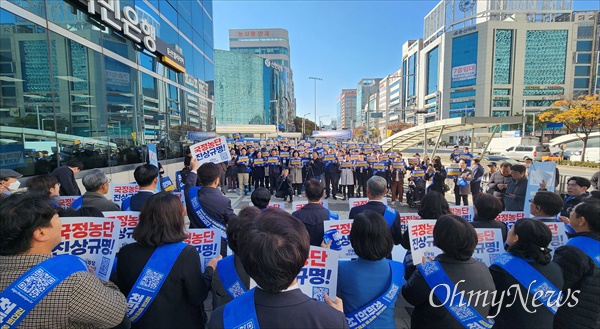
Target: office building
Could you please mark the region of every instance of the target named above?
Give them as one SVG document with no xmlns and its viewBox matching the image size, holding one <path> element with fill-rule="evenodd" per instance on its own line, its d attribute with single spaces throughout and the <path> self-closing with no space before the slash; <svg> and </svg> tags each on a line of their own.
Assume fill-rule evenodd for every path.
<svg viewBox="0 0 600 329">
<path fill-rule="evenodd" d="M 291 67 L 291 59 L 288 31 L 284 29 L 276 28 L 265 29 L 235 29 L 229 30 L 229 47 L 231 52 L 241 53 L 251 55 L 255 55 L 266 59 L 265 65 L 285 74 L 277 75 L 272 79 L 273 85 L 271 86 L 273 98 L 270 101 L 275 101 L 276 111 L 280 112 L 280 118 L 290 118 L 292 121 L 287 121 L 279 122 L 279 125 L 285 125 L 286 129 L 291 128 L 293 119 L 296 115 L 296 104 L 294 92 L 293 71 Z"/>
<path fill-rule="evenodd" d="M 424 19 L 424 34 L 422 38 L 408 41 L 403 46 L 403 115 L 406 122 L 420 124 L 440 119 L 469 116 L 486 117 L 500 117 L 537 113 L 549 107 L 555 100 L 576 95 L 598 92 L 600 85 L 598 60 L 600 45 L 598 11 L 576 12 L 572 11 L 572 1 L 560 0 L 540 1 L 522 0 L 475 1 L 442 0 Z"/>
<path fill-rule="evenodd" d="M 338 121 L 340 129 L 353 129 L 353 124 L 356 112 L 356 89 L 343 89 L 337 100 L 337 106 L 339 115 L 339 119 Z"/>
<path fill-rule="evenodd" d="M 211 129 L 210 110 L 213 102 L 208 90 L 214 79 L 212 1 L 155 0 L 151 1 L 47 0 L 23 1 L 10 0 L 0 2 L 1 25 L 0 30 L 0 131 L 2 168 L 12 168 L 26 175 L 42 174 L 72 158 L 81 159 L 86 169 L 146 162 L 146 144 L 156 143 L 160 160 L 182 157 L 187 130 Z M 14 161 L 5 160 L 7 156 L 14 157 Z"/>
<path fill-rule="evenodd" d="M 356 98 L 356 109 L 353 127 L 364 126 L 368 125 L 367 109 L 370 99 L 371 95 L 378 93 L 380 78 L 370 78 L 368 79 L 361 79 L 357 85 Z"/>
<path fill-rule="evenodd" d="M 379 97 L 377 112 L 382 114 L 376 116 L 382 116 L 376 122 L 376 128 L 379 129 L 385 138 L 387 127 L 391 124 L 398 122 L 401 111 L 401 100 L 400 96 L 402 89 L 401 87 L 402 69 L 398 69 L 398 70 L 387 76 L 380 81 L 378 93 Z"/>
</svg>

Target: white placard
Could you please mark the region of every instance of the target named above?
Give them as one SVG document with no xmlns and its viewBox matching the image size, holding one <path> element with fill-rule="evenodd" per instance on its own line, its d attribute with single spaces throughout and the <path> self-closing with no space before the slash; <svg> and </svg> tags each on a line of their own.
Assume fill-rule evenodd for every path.
<svg viewBox="0 0 600 329">
<path fill-rule="evenodd" d="M 507 230 L 510 230 L 517 220 L 524 218 L 525 216 L 524 212 L 520 211 L 505 211 L 503 212 L 502 212 L 497 216 L 495 220 L 505 223 L 507 226 Z"/>
<path fill-rule="evenodd" d="M 139 192 L 139 186 L 134 183 L 130 184 L 111 184 L 109 192 L 110 200 L 111 201 L 121 206 L 123 200 L 131 197 Z"/>
<path fill-rule="evenodd" d="M 210 259 L 220 256 L 221 238 L 220 234 L 217 230 L 211 229 L 187 229 L 187 239 L 183 241 L 195 247 L 199 253 L 202 271 L 204 272 Z"/>
<path fill-rule="evenodd" d="M 227 144 L 226 138 L 222 136 L 200 142 L 190 146 L 192 156 L 196 157 L 200 165 L 207 162 L 220 163 L 225 161 L 229 161 L 231 156 L 228 149 Z"/>
<path fill-rule="evenodd" d="M 504 251 L 504 246 L 502 233 L 501 229 L 497 228 L 475 228 L 477 235 L 478 239 L 478 243 L 472 256 L 475 259 L 486 264 L 489 267 Z"/>
<path fill-rule="evenodd" d="M 353 219 L 346 220 L 328 220 L 323 222 L 324 228 L 324 233 L 331 229 L 336 229 L 341 236 L 341 240 L 340 244 L 342 248 L 339 252 L 338 257 L 340 259 L 348 259 L 357 258 L 356 254 L 350 242 L 350 233 L 353 223 Z"/>
<path fill-rule="evenodd" d="M 412 220 L 418 220 L 423 219 L 417 214 L 419 213 L 399 213 L 401 224 L 402 232 L 405 232 L 408 228 L 408 222 Z"/>
<path fill-rule="evenodd" d="M 442 253 L 442 250 L 434 246 L 433 241 L 433 231 L 436 221 L 437 220 L 412 220 L 408 222 L 409 238 L 411 251 L 414 265 L 417 265 L 423 263 L 423 257 L 426 260 L 433 258 Z"/>
<path fill-rule="evenodd" d="M 311 245 L 309 255 L 304 266 L 297 277 L 298 283 L 301 291 L 311 298 L 324 302 L 324 297 L 326 293 L 334 302 L 336 297 L 338 268 L 338 252 L 330 249 L 313 246 Z"/>
<path fill-rule="evenodd" d="M 133 232 L 139 221 L 140 212 L 134 211 L 107 211 L 102 213 L 106 218 L 110 218 L 115 219 L 120 221 L 120 226 L 118 240 L 117 250 L 120 250 L 124 246 L 131 243 L 134 243 L 135 241 L 132 236 Z"/>
<path fill-rule="evenodd" d="M 74 201 L 80 197 L 81 196 L 60 196 L 56 197 L 56 199 L 58 202 L 60 207 L 64 209 L 70 208 L 73 202 Z"/>
<path fill-rule="evenodd" d="M 363 205 L 369 202 L 369 199 L 367 198 L 349 198 L 349 210 L 352 210 L 352 208 Z M 386 205 L 387 205 L 387 198 L 383 198 L 381 201 Z"/>
<path fill-rule="evenodd" d="M 566 231 L 565 223 L 561 222 L 544 222 L 550 229 L 552 233 L 552 241 L 548 247 L 552 249 L 551 253 L 553 257 L 556 250 L 558 248 L 565 245 L 568 241 L 568 237 Z"/>
<path fill-rule="evenodd" d="M 450 210 L 452 214 L 459 216 L 470 222 L 473 222 L 474 216 L 474 207 L 472 206 L 450 206 Z"/>
</svg>

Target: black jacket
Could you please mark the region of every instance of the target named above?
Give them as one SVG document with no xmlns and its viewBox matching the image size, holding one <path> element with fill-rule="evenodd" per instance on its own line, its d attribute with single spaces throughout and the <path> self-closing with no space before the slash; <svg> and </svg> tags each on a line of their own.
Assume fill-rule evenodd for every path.
<svg viewBox="0 0 600 329">
<path fill-rule="evenodd" d="M 56 176 L 60 184 L 60 188 L 59 193 L 62 196 L 78 196 L 82 195 L 75 178 L 72 170 L 67 166 L 61 166 L 52 171 L 51 175 Z"/>
<path fill-rule="evenodd" d="M 511 275 L 502 268 L 496 265 L 491 265 L 490 269 L 498 294 L 510 292 L 511 296 L 505 295 L 500 305 L 493 307 L 489 314 L 492 316 L 499 314 L 494 318 L 495 322 L 494 328 L 552 328 L 553 324 L 554 314 L 544 305 L 539 306 L 540 302 L 536 302 L 537 307 L 533 307 L 533 291 L 529 291 L 530 298 L 527 298 L 527 311 L 520 301 L 515 288 L 509 288 L 514 285 L 518 285 L 521 292 L 521 296 L 527 296 L 529 288 L 522 285 Z M 529 264 L 555 286 L 559 291 L 562 290 L 564 282 L 561 269 L 556 263 L 552 262 L 546 265 L 533 262 Z M 553 302 L 558 295 L 557 291 L 551 298 Z M 495 301 L 499 301 L 499 294 Z M 512 304 L 511 307 L 506 306 Z"/>
<path fill-rule="evenodd" d="M 324 172 L 324 164 L 321 158 L 311 160 L 313 161 L 311 165 L 309 161 L 309 166 L 312 170 L 313 175 L 318 176 L 323 174 Z"/>
<path fill-rule="evenodd" d="M 579 249 L 573 246 L 564 246 L 559 248 L 555 251 L 554 260 L 562 268 L 564 281 L 563 294 L 567 293 L 569 288 L 572 296 L 573 291 L 580 291 L 576 296 L 578 301 L 574 307 L 568 307 L 568 304 L 560 307 L 555 316 L 554 321 L 554 328 L 600 328 L 600 270 L 594 261 L 589 256 Z M 590 237 L 596 240 L 600 241 L 600 234 L 596 233 L 587 232 L 571 235 L 571 237 L 582 236 Z M 571 297 L 569 300 L 573 305 L 576 301 Z"/>
<path fill-rule="evenodd" d="M 382 215 L 383 216 L 387 207 L 382 202 L 374 201 L 369 201 L 368 203 L 363 205 L 352 208 L 349 215 L 349 219 L 354 219 L 356 214 L 362 213 L 366 210 L 370 210 Z M 394 244 L 397 245 L 401 243 L 402 239 L 402 230 L 401 225 L 400 216 L 398 212 L 396 212 L 396 218 L 390 228 L 394 240 Z"/>
<path fill-rule="evenodd" d="M 563 208 L 560 215 L 563 216 L 569 217 L 570 215 L 569 211 L 582 201 L 582 200 L 588 196 L 590 195 L 587 192 L 583 194 L 576 197 L 570 198 L 568 194 L 565 197 L 565 201 L 563 205 Z"/>
<path fill-rule="evenodd" d="M 431 289 L 421 274 L 420 270 L 415 270 L 407 282 L 402 288 L 402 294 L 406 300 L 415 307 L 411 317 L 411 328 L 464 328 L 447 310 L 445 307 L 433 307 L 429 301 Z M 468 299 L 468 292 L 487 291 L 486 306 L 483 306 L 482 297 L 477 305 L 473 305 L 481 316 L 487 317 L 490 309 L 491 298 L 491 294 L 495 289 L 493 279 L 486 265 L 471 258 L 465 261 L 459 261 L 445 254 L 441 254 L 435 258 L 441 265 L 447 275 L 455 285 L 461 280 L 466 280 L 458 285 L 457 294 L 461 291 L 465 291 L 465 298 Z M 437 306 L 442 304 L 434 294 L 433 300 Z"/>
<path fill-rule="evenodd" d="M 310 243 L 311 245 L 320 247 L 323 240 L 324 230 L 324 221 L 329 220 L 329 214 L 328 210 L 319 204 L 308 204 L 299 210 L 292 213 L 292 215 L 301 221 L 305 226 L 309 234 L 310 238 Z"/>
<path fill-rule="evenodd" d="M 153 195 L 153 191 L 141 191 L 131 197 L 130 204 L 131 211 L 141 211 L 141 209 L 145 202 Z"/>
<path fill-rule="evenodd" d="M 323 303 L 317 301 L 307 296 L 298 289 L 274 294 L 266 292 L 259 288 L 256 288 L 254 299 L 258 322 L 261 328 L 297 328 L 301 329 L 310 328 L 349 328 L 344 314 Z M 223 305 L 214 311 L 209 322 L 209 328 L 214 329 L 219 329 L 224 328 L 223 321 Z"/>
<path fill-rule="evenodd" d="M 219 306 L 224 305 L 231 301 L 231 298 L 223 286 L 223 284 L 220 279 L 218 272 L 219 267 L 217 265 L 217 270 L 215 270 L 212 279 L 211 286 L 211 290 L 213 294 L 213 310 Z M 234 260 L 234 266 L 237 273 L 244 287 L 248 290 L 250 286 L 250 277 L 246 272 L 243 266 L 239 257 L 233 254 Z"/>
</svg>

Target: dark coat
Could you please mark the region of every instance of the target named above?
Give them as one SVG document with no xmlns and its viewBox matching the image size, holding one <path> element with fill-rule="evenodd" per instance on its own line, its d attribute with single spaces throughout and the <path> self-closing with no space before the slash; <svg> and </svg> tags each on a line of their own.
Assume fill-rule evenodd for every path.
<svg viewBox="0 0 600 329">
<path fill-rule="evenodd" d="M 506 189 L 504 199 L 505 211 L 523 211 L 525 204 L 525 199 L 528 182 L 528 178 L 524 178 L 520 180 L 510 180 Z M 506 196 L 508 194 L 514 194 L 516 198 L 510 198 Z"/>
<path fill-rule="evenodd" d="M 313 175 L 318 176 L 323 174 L 324 172 L 324 164 L 321 158 L 318 158 L 312 161 L 314 162 L 311 165 L 309 162 L 309 168 L 313 169 L 312 170 Z"/>
<path fill-rule="evenodd" d="M 96 208 L 101 211 L 119 211 L 121 210 L 120 206 L 113 202 L 109 200 L 102 194 L 94 192 L 86 192 L 83 197 L 82 204 L 83 207 L 92 207 Z"/>
<path fill-rule="evenodd" d="M 72 170 L 67 166 L 61 166 L 52 171 L 51 175 L 56 176 L 60 184 L 60 188 L 59 193 L 62 196 L 78 196 L 82 195 L 75 178 Z"/>
<path fill-rule="evenodd" d="M 540 302 L 536 302 L 537 307 L 533 307 L 533 298 L 527 299 L 527 311 L 518 299 L 514 304 L 515 297 L 518 298 L 515 289 L 510 287 L 514 285 L 518 285 L 521 292 L 521 296 L 527 296 L 528 292 L 528 288 L 520 284 L 513 276 L 497 265 L 491 265 L 490 272 L 494 280 L 497 292 L 508 292 L 510 288 L 511 296 L 505 296 L 501 304 L 491 309 L 490 315 L 498 315 L 494 318 L 495 322 L 494 328 L 552 328 L 553 324 L 554 314 L 544 305 L 539 306 Z M 564 283 L 561 269 L 556 263 L 552 262 L 546 265 L 533 262 L 528 263 L 556 287 L 560 292 Z M 557 296 L 558 292 L 550 298 L 553 302 Z M 533 296 L 534 292 L 529 290 L 529 296 Z M 533 314 L 528 311 L 535 311 Z M 499 300 L 499 295 L 495 298 Z M 511 307 L 506 307 L 512 303 Z"/>
<path fill-rule="evenodd" d="M 301 329 L 310 328 L 348 328 L 347 322 L 343 313 L 338 311 L 333 308 L 315 300 L 302 293 L 299 289 L 273 294 L 264 291 L 259 288 L 256 288 L 254 299 L 258 322 L 261 328 L 297 328 Z M 212 329 L 219 329 L 224 328 L 223 321 L 223 312 L 224 306 L 221 306 L 212 313 L 208 326 Z"/>
<path fill-rule="evenodd" d="M 382 215 L 383 216 L 387 207 L 382 202 L 374 201 L 369 201 L 368 203 L 363 205 L 352 208 L 349 215 L 349 219 L 354 219 L 356 214 L 362 213 L 366 210 L 370 210 Z M 402 233 L 400 217 L 398 211 L 396 214 L 396 218 L 390 228 L 394 240 L 394 244 L 397 245 L 401 243 L 402 239 Z"/>
<path fill-rule="evenodd" d="M 583 194 L 576 197 L 570 198 L 568 194 L 565 197 L 565 201 L 563 205 L 563 208 L 560 215 L 563 216 L 569 217 L 570 215 L 569 211 L 582 201 L 582 200 L 588 196 L 590 195 L 587 192 Z"/>
<path fill-rule="evenodd" d="M 212 279 L 211 286 L 211 290 L 213 294 L 213 309 L 226 304 L 232 300 L 231 298 L 225 289 L 218 274 L 219 267 L 217 265 L 217 270 L 215 270 Z M 246 272 L 241 262 L 241 259 L 235 255 L 233 255 L 234 259 L 234 266 L 237 273 L 244 287 L 248 290 L 250 286 L 250 277 Z"/>
<path fill-rule="evenodd" d="M 213 271 L 209 266 L 202 277 L 200 260 L 197 250 L 191 246 L 186 246 L 178 257 L 156 297 L 139 321 L 132 325 L 132 328 L 204 328 L 205 318 L 203 303 L 209 291 L 209 284 Z M 137 280 L 140 274 L 156 248 L 144 246 L 137 243 L 133 243 L 125 246 L 119 251 L 117 265 L 117 284 L 122 293 L 127 296 Z"/>
<path fill-rule="evenodd" d="M 445 307 L 433 307 L 429 302 L 431 289 L 421 274 L 420 270 L 415 270 L 407 282 L 402 288 L 402 294 L 406 300 L 415 307 L 411 317 L 411 328 L 464 328 L 447 310 Z M 471 258 L 465 261 L 459 261 L 445 254 L 441 254 L 435 258 L 441 265 L 447 275 L 455 285 L 461 280 L 466 280 L 458 285 L 458 291 L 465 291 L 466 299 L 468 291 L 481 292 L 487 291 L 486 305 L 484 308 L 482 298 L 477 305 L 473 305 L 481 316 L 487 317 L 491 306 L 491 294 L 495 289 L 493 279 L 486 265 Z M 434 294 L 433 299 L 436 305 L 442 304 Z"/>
<path fill-rule="evenodd" d="M 437 168 L 433 175 L 433 180 L 432 184 L 429 188 L 429 191 L 434 191 L 438 192 L 442 194 L 445 194 L 444 188 L 446 177 L 447 179 L 447 173 L 444 167 L 440 167 L 442 168 Z"/>
<path fill-rule="evenodd" d="M 185 184 L 187 177 L 189 174 L 191 170 L 189 167 L 185 167 L 180 171 L 182 182 Z M 195 186 L 200 186 L 202 185 L 200 180 L 197 176 Z"/>
<path fill-rule="evenodd" d="M 600 328 L 600 270 L 594 261 L 589 256 L 579 249 L 573 246 L 562 246 L 555 251 L 554 260 L 562 269 L 564 281 L 563 294 L 567 294 L 569 288 L 572 296 L 573 291 L 580 291 L 575 297 L 579 300 L 574 307 L 568 307 L 568 304 L 560 307 L 555 316 L 554 321 L 554 328 Z M 586 236 L 594 239 L 600 241 L 600 234 L 588 232 L 571 235 L 571 237 L 580 236 Z M 575 305 L 575 299 L 571 297 L 568 302 Z"/>
<path fill-rule="evenodd" d="M 503 222 L 497 221 L 494 219 L 481 218 L 476 215 L 471 223 L 474 228 L 497 228 L 501 229 L 502 233 L 503 241 L 506 241 L 507 237 L 507 231 L 508 233 L 507 225 Z"/>
<path fill-rule="evenodd" d="M 154 193 L 151 191 L 139 191 L 139 192 L 131 197 L 130 204 L 131 211 L 141 211 L 141 209 L 144 204 Z"/>
<path fill-rule="evenodd" d="M 323 240 L 324 232 L 324 221 L 329 220 L 329 214 L 328 210 L 319 204 L 307 204 L 299 210 L 292 213 L 292 215 L 301 221 L 305 226 L 309 234 L 310 238 L 310 243 L 311 245 L 320 247 Z"/>
</svg>

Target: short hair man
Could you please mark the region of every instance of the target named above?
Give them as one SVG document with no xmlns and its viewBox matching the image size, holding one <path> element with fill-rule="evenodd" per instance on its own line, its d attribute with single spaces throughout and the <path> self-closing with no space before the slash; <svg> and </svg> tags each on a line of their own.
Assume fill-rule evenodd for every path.
<svg viewBox="0 0 600 329">
<path fill-rule="evenodd" d="M 133 211 L 140 211 L 145 202 L 153 195 L 155 190 L 158 183 L 158 176 L 159 170 L 156 166 L 149 164 L 144 164 L 137 167 L 134 172 L 134 177 L 136 182 L 139 186 L 139 192 L 131 197 L 130 202 L 130 209 Z"/>
<path fill-rule="evenodd" d="M 74 175 L 80 172 L 84 167 L 82 163 L 78 160 L 70 160 L 63 166 L 59 167 L 52 171 L 51 175 L 56 176 L 59 181 L 60 185 L 60 190 L 59 192 L 61 196 L 78 196 L 82 194 L 77 183 Z"/>
<path fill-rule="evenodd" d="M 371 210 L 383 216 L 389 226 L 396 245 L 401 243 L 402 239 L 402 234 L 400 217 L 397 211 L 385 205 L 382 200 L 387 193 L 387 181 L 383 178 L 379 176 L 372 176 L 367 182 L 367 186 L 366 191 L 369 202 L 366 204 L 352 208 L 349 215 L 349 219 L 354 219 L 355 215 L 366 210 Z"/>
<path fill-rule="evenodd" d="M 298 287 L 296 278 L 304 265 L 310 251 L 309 236 L 302 223 L 291 215 L 280 209 L 266 209 L 243 234 L 239 241 L 243 246 L 238 254 L 245 270 L 259 286 L 225 305 L 218 308 L 213 312 L 208 327 L 213 328 L 230 328 L 235 323 L 247 323 L 248 327 L 279 328 L 292 325 L 299 328 L 348 328 L 345 316 L 340 312 L 342 304 L 339 298 L 334 305 L 327 297 L 327 303 L 335 308 L 323 304 L 302 293 Z M 239 312 L 240 307 L 244 307 L 248 312 Z"/>
<path fill-rule="evenodd" d="M 303 223 L 309 233 L 310 239 L 310 244 L 314 246 L 321 246 L 321 242 L 323 241 L 324 231 L 324 221 L 329 220 L 329 211 L 320 204 L 320 200 L 324 197 L 324 189 L 322 183 L 313 178 L 308 180 L 304 184 L 305 190 L 305 194 L 308 200 L 308 204 L 307 204 L 299 210 L 292 213 L 292 215 Z"/>
<path fill-rule="evenodd" d="M 3 195 L 7 196 L 18 190 L 20 186 L 20 183 L 17 178 L 21 178 L 23 175 L 13 170 L 9 169 L 0 169 L 0 191 Z"/>
<path fill-rule="evenodd" d="M 99 169 L 93 169 L 84 176 L 82 182 L 86 190 L 83 196 L 82 205 L 84 207 L 94 207 L 101 211 L 117 211 L 121 210 L 119 205 L 105 198 L 105 196 L 108 192 L 110 187 L 110 181 L 103 171 Z"/>
<path fill-rule="evenodd" d="M 590 194 L 586 191 L 591 187 L 591 181 L 583 177 L 575 176 L 569 178 L 567 182 L 567 195 L 565 198 L 563 207 L 561 212 L 561 216 L 570 216 L 570 211 L 586 197 Z"/>
<path fill-rule="evenodd" d="M 251 201 L 254 206 L 262 210 L 266 209 L 268 206 L 270 202 L 271 198 L 271 194 L 268 189 L 263 187 L 259 187 L 259 188 L 254 190 L 251 195 Z"/>
<path fill-rule="evenodd" d="M 509 181 L 512 180 L 511 171 L 512 165 L 508 162 L 503 162 L 500 166 L 500 170 L 495 172 L 490 175 L 490 180 L 488 184 L 488 189 L 492 191 L 493 195 L 498 198 L 502 201 L 505 192 Z"/>
<path fill-rule="evenodd" d="M 528 182 L 526 175 L 526 169 L 524 165 L 514 165 L 511 169 L 512 180 L 509 181 L 504 198 L 505 211 L 524 211 L 524 206 L 526 193 Z"/>
<path fill-rule="evenodd" d="M 27 280 L 23 275 L 32 268 L 37 268 L 36 273 L 45 272 L 45 276 L 60 277 L 51 268 L 59 267 L 63 270 L 69 269 L 69 273 L 58 282 L 45 296 L 39 296 L 31 312 L 25 315 L 18 326 L 23 327 L 43 327 L 47 328 L 72 327 L 113 327 L 128 321 L 125 317 L 127 306 L 125 298 L 114 283 L 102 281 L 87 271 L 86 267 L 82 260 L 70 255 L 52 257 L 52 251 L 61 241 L 61 222 L 54 206 L 42 195 L 30 193 L 16 193 L 4 199 L 0 205 L 0 264 L 0 289 L 3 300 L 10 294 L 8 287 L 16 281 Z M 18 305 L 6 314 L 5 321 L 12 317 L 22 304 Z M 19 300 L 10 299 L 9 305 Z"/>
<path fill-rule="evenodd" d="M 563 206 L 563 201 L 559 194 L 547 191 L 538 191 L 533 199 L 529 200 L 530 206 L 530 213 L 533 217 L 531 218 L 547 222 L 556 222 L 557 218 L 561 211 Z"/>
</svg>

